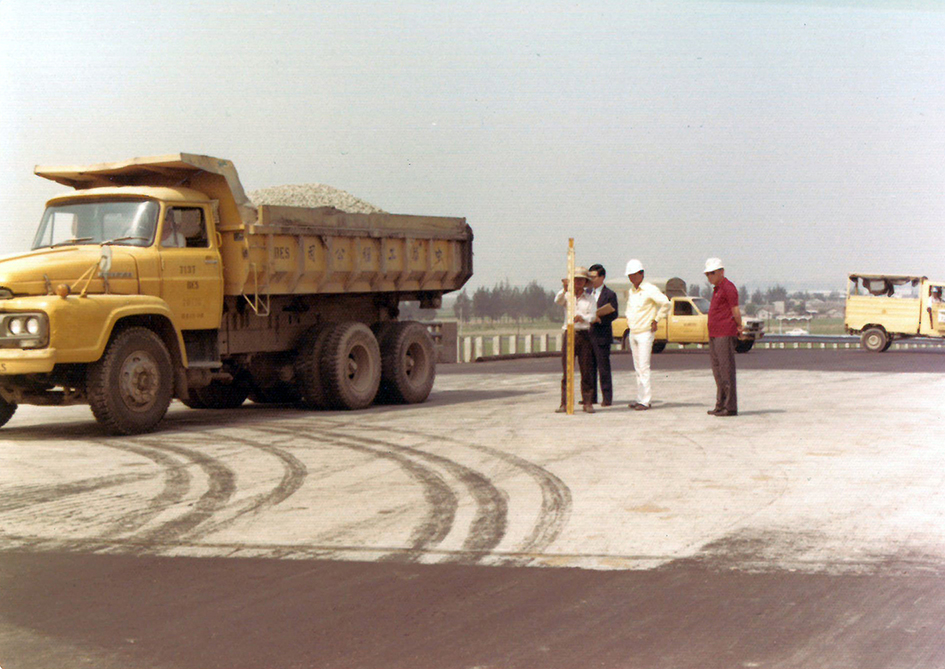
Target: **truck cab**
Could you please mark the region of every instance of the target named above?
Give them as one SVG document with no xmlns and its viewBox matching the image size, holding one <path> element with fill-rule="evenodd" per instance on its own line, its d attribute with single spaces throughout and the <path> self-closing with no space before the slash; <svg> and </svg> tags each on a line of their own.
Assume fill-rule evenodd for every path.
<svg viewBox="0 0 945 669">
<path fill-rule="evenodd" d="M 655 279 L 651 282 L 670 299 L 670 308 L 668 316 L 658 322 L 653 345 L 653 353 L 661 353 L 670 342 L 682 345 L 693 344 L 707 344 L 709 340 L 708 329 L 708 314 L 710 303 L 706 298 L 687 295 L 685 281 L 677 277 L 669 279 Z M 751 349 L 755 341 L 764 335 L 764 324 L 760 319 L 743 318 L 743 333 L 736 345 L 736 351 L 743 354 Z M 612 324 L 613 335 L 623 350 L 629 350 L 629 330 L 626 316 L 619 316 Z M 618 312 L 625 314 L 629 288 L 623 286 L 621 282 L 615 282 L 619 305 Z"/>
</svg>

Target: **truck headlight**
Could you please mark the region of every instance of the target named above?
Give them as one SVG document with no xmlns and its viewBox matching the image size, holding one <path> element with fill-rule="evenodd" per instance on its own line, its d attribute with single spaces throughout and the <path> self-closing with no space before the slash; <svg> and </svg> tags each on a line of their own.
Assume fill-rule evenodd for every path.
<svg viewBox="0 0 945 669">
<path fill-rule="evenodd" d="M 49 328 L 47 314 L 40 312 L 34 313 L 0 313 L 0 348 L 38 348 L 47 345 Z"/>
</svg>

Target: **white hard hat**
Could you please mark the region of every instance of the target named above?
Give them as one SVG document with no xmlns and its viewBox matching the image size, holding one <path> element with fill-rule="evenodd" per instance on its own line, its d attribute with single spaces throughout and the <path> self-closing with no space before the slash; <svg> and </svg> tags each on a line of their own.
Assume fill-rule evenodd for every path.
<svg viewBox="0 0 945 669">
<path fill-rule="evenodd" d="M 629 275 L 637 273 L 643 271 L 644 267 L 640 261 L 636 259 L 632 259 L 627 262 L 625 274 L 629 276 Z"/>
<path fill-rule="evenodd" d="M 705 266 L 704 273 L 707 273 L 715 271 L 719 269 L 723 269 L 723 265 L 721 259 L 714 257 L 706 260 Z"/>
</svg>

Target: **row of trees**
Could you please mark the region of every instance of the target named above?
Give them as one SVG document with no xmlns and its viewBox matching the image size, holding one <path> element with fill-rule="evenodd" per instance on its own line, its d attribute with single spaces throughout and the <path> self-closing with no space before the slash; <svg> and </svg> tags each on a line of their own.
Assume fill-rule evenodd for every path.
<svg viewBox="0 0 945 669">
<path fill-rule="evenodd" d="M 513 286 L 507 280 L 489 288 L 479 286 L 470 297 L 464 289 L 457 297 L 453 307 L 453 312 L 458 320 L 465 322 L 475 319 L 490 321 L 514 321 L 561 320 L 561 308 L 554 303 L 555 292 L 545 289 L 534 280 L 524 288 Z M 764 290 L 749 291 L 747 284 L 739 287 L 740 298 L 748 315 L 753 314 L 763 305 L 783 300 L 790 306 L 792 302 L 802 303 L 811 298 L 808 293 L 798 292 L 791 294 L 781 284 Z M 712 294 L 712 286 L 706 283 L 689 285 L 689 294 L 710 299 Z M 401 317 L 433 319 L 435 313 L 431 310 L 423 310 L 415 314 L 411 312 Z M 410 310 L 409 302 L 400 308 Z"/>
<path fill-rule="evenodd" d="M 524 288 L 514 287 L 505 281 L 490 288 L 478 287 L 470 298 L 464 289 L 458 296 L 453 308 L 455 316 L 465 323 L 474 318 L 492 321 L 510 320 L 517 322 L 524 320 L 559 320 L 561 308 L 554 304 L 555 293 L 542 287 L 534 280 Z"/>
</svg>

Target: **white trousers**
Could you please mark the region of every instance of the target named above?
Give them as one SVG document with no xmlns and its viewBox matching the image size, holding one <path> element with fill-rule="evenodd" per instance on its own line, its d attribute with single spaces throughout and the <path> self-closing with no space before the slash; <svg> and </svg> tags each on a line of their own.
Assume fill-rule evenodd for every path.
<svg viewBox="0 0 945 669">
<path fill-rule="evenodd" d="M 650 363 L 655 333 L 650 330 L 643 333 L 629 335 L 629 340 L 637 382 L 637 402 L 648 406 L 651 404 L 652 396 L 650 377 Z"/>
</svg>

